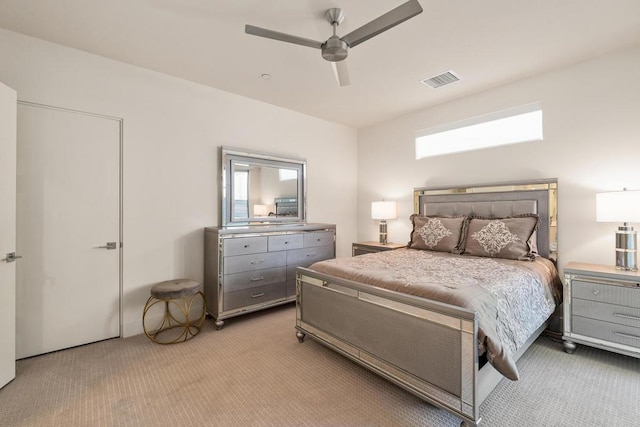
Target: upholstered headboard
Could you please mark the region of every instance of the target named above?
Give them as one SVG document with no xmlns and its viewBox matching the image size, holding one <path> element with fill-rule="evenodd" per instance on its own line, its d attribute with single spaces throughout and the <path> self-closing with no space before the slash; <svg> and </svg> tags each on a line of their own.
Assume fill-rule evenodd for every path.
<svg viewBox="0 0 640 427">
<path fill-rule="evenodd" d="M 275 211 L 276 216 L 296 216 L 298 213 L 298 203 L 296 198 L 275 198 L 274 200 L 275 204 L 276 212 Z"/>
<path fill-rule="evenodd" d="M 557 256 L 557 179 L 552 179 L 529 182 L 521 182 L 466 186 L 452 188 L 432 187 L 418 188 L 414 190 L 415 212 L 422 215 L 476 215 L 486 217 L 507 217 L 521 214 L 534 213 L 538 214 L 540 221 L 536 237 L 538 252 L 541 256 L 555 260 Z"/>
</svg>

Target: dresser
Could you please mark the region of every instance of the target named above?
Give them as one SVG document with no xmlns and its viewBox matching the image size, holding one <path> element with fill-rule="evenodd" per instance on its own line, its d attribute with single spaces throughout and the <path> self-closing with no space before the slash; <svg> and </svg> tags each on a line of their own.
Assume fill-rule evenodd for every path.
<svg viewBox="0 0 640 427">
<path fill-rule="evenodd" d="M 216 329 L 222 329 L 225 319 L 293 301 L 296 296 L 296 268 L 309 266 L 315 262 L 335 257 L 335 225 L 331 224 L 308 223 L 300 224 L 236 227 L 211 227 L 205 229 L 204 250 L 204 289 L 207 311 L 215 320 Z"/>
<path fill-rule="evenodd" d="M 576 263 L 569 263 L 564 270 L 564 328 L 563 337 L 565 352 L 572 353 L 575 349 L 577 343 L 583 344 L 635 357 L 640 357 L 640 274 L 636 272 L 618 270 L 613 266 Z"/>
</svg>

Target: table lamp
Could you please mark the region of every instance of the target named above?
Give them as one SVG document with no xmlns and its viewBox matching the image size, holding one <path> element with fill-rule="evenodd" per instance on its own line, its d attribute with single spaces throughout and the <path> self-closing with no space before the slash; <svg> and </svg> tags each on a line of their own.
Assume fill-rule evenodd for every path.
<svg viewBox="0 0 640 427">
<path fill-rule="evenodd" d="M 378 201 L 372 202 L 371 209 L 371 215 L 372 219 L 376 219 L 380 220 L 379 233 L 379 243 L 384 244 L 384 245 L 388 244 L 387 237 L 387 219 L 393 219 L 397 218 L 397 209 L 396 202 L 390 201 Z"/>
<path fill-rule="evenodd" d="M 623 270 L 637 271 L 637 234 L 633 227 L 628 225 L 629 222 L 640 222 L 640 191 L 629 191 L 625 190 L 619 191 L 600 193 L 596 193 L 597 222 L 621 222 L 624 224 L 618 227 L 616 234 L 616 268 Z"/>
</svg>

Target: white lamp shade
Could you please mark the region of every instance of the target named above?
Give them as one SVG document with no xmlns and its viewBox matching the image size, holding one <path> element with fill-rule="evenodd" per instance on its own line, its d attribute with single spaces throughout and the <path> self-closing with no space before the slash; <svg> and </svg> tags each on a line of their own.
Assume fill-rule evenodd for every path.
<svg viewBox="0 0 640 427">
<path fill-rule="evenodd" d="M 615 192 L 596 193 L 596 200 L 597 222 L 640 222 L 640 191 L 615 191 Z"/>
<path fill-rule="evenodd" d="M 371 215 L 372 219 L 386 220 L 387 219 L 393 219 L 397 218 L 397 209 L 396 202 L 392 201 L 378 201 L 372 202 L 371 209 Z"/>
</svg>

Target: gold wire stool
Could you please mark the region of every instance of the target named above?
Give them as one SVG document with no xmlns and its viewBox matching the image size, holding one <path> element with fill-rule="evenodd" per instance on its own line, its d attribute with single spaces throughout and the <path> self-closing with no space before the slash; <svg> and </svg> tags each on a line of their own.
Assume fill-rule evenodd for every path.
<svg viewBox="0 0 640 427">
<path fill-rule="evenodd" d="M 203 292 L 199 290 L 200 284 L 196 281 L 185 279 L 177 279 L 158 283 L 151 288 L 151 295 L 145 305 L 143 312 L 143 327 L 145 335 L 154 342 L 160 344 L 172 344 L 187 341 L 199 333 L 206 316 L 206 305 Z M 157 327 L 150 329 L 147 325 L 147 314 L 155 305 L 164 303 L 162 318 Z M 199 297 L 202 302 L 202 313 L 197 319 L 190 319 L 189 313 Z"/>
</svg>

